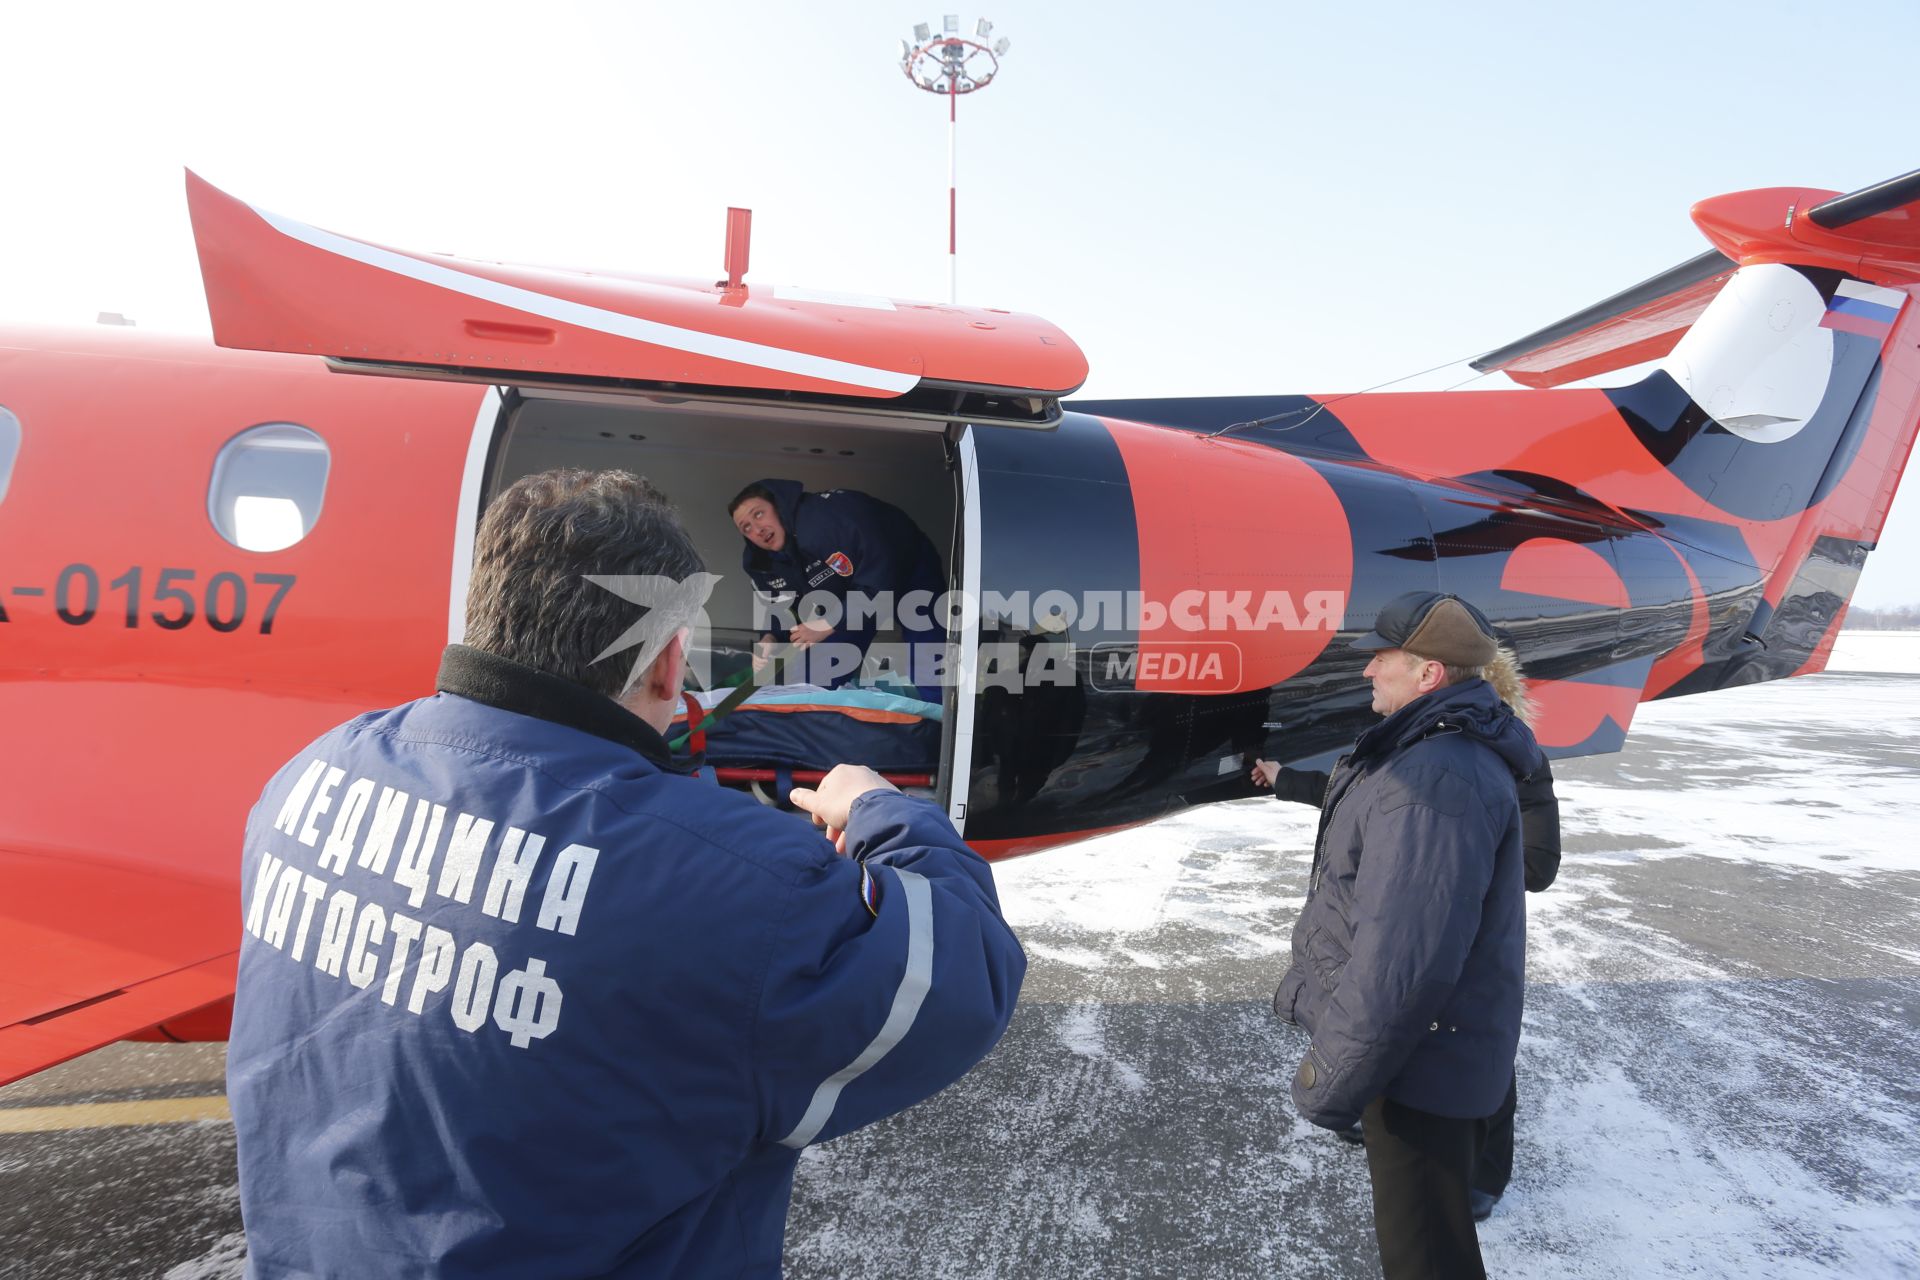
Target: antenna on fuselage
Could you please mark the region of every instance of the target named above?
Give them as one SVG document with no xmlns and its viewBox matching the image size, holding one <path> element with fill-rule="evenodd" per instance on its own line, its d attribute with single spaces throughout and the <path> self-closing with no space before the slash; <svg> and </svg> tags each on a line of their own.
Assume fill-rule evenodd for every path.
<svg viewBox="0 0 1920 1280">
<path fill-rule="evenodd" d="M 727 214 L 727 229 L 725 251 L 726 279 L 717 283 L 729 293 L 744 289 L 743 278 L 748 270 L 752 213 L 750 209 L 729 207 Z"/>
</svg>

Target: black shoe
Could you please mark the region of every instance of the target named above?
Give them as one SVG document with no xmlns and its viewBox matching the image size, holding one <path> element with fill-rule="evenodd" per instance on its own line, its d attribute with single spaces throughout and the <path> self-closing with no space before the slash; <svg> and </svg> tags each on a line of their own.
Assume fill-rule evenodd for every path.
<svg viewBox="0 0 1920 1280">
<path fill-rule="evenodd" d="M 1470 1203 L 1473 1220 L 1478 1223 L 1487 1220 L 1501 1197 L 1476 1189 L 1470 1189 Z"/>
<path fill-rule="evenodd" d="M 1362 1145 L 1364 1141 L 1363 1129 L 1359 1122 L 1355 1122 L 1350 1128 L 1332 1130 L 1333 1134 L 1343 1142 L 1356 1146 Z"/>
</svg>

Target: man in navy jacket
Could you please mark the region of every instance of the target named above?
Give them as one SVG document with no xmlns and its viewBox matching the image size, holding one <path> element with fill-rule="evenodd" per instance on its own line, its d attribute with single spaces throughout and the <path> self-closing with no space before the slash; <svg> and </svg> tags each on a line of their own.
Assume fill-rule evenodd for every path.
<svg viewBox="0 0 1920 1280">
<path fill-rule="evenodd" d="M 1553 884 L 1562 859 L 1559 809 L 1550 763 L 1543 758 L 1537 770 L 1517 782 L 1523 845 L 1524 884 L 1529 893 L 1542 892 Z M 1471 1202 L 1475 1221 L 1487 1219 L 1503 1195 L 1512 1177 L 1517 1105 L 1517 1081 L 1511 1084 L 1502 1106 L 1489 1118 L 1487 1132 L 1471 1181 Z M 1321 807 L 1331 780 L 1329 773 L 1281 766 L 1275 761 L 1258 760 L 1253 769 L 1253 782 L 1271 789 L 1276 799 Z M 1526 720 L 1524 686 L 1509 650 L 1502 649 L 1499 661 L 1486 669 L 1485 677 L 1507 703 Z M 1360 1125 L 1336 1132 L 1343 1140 L 1356 1144 L 1364 1140 Z"/>
<path fill-rule="evenodd" d="M 1510 1090 L 1521 1023 L 1525 930 L 1523 843 L 1516 781 L 1539 771 L 1544 759 L 1530 732 L 1481 675 L 1499 652 L 1491 627 L 1481 612 L 1454 596 L 1417 591 L 1391 601 L 1355 647 L 1374 652 L 1366 671 L 1381 720 L 1332 771 L 1325 795 L 1308 894 L 1293 934 L 1291 964 L 1274 997 L 1275 1011 L 1313 1037 L 1292 1081 L 1292 1099 L 1308 1121 L 1334 1130 L 1346 1129 L 1362 1118 L 1385 1277 L 1484 1277 L 1468 1189 L 1488 1125 Z"/>
<path fill-rule="evenodd" d="M 833 688 L 852 680 L 883 619 L 890 616 L 899 628 L 908 660 L 907 678 L 927 701 L 941 701 L 940 659 L 946 630 L 932 608 L 947 588 L 938 551 L 911 518 L 897 507 L 853 489 L 807 494 L 796 480 L 764 479 L 746 487 L 729 503 L 729 513 L 744 540 L 742 568 L 763 598 L 800 611 L 785 636 L 805 657 L 803 677 Z M 839 615 L 823 622 L 814 620 L 811 612 L 822 603 L 830 603 Z M 876 613 L 858 607 L 857 596 L 879 604 Z"/>
<path fill-rule="evenodd" d="M 792 798 L 827 832 L 676 771 L 662 737 L 680 693 L 686 633 L 667 603 L 648 613 L 581 575 L 684 582 L 702 567 L 671 509 L 644 481 L 622 472 L 559 471 L 525 478 L 493 500 L 478 536 L 465 643 L 447 649 L 434 696 L 348 721 L 301 751 L 268 783 L 248 825 L 243 866 L 244 932 L 228 1073 L 252 1276 L 776 1276 L 799 1151 L 910 1106 L 958 1078 L 994 1045 L 1008 1022 L 1024 971 L 1024 954 L 1000 915 L 990 871 L 932 804 L 903 796 L 870 771 L 844 766 Z M 596 659 L 638 632 L 642 650 Z"/>
</svg>

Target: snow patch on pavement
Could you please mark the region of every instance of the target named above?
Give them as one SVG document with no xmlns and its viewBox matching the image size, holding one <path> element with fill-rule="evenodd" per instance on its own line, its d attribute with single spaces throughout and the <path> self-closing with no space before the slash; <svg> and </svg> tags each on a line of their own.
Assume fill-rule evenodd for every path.
<svg viewBox="0 0 1920 1280">
<path fill-rule="evenodd" d="M 1835 644 L 1826 666 L 1828 672 L 1920 674 L 1920 631 L 1882 630 L 1843 630 L 1837 635 Z"/>
<path fill-rule="evenodd" d="M 1275 920 L 1299 908 L 1301 897 L 1278 891 L 1275 861 L 1302 844 L 1311 847 L 1317 816 L 1311 809 L 1254 799 L 1190 811 L 1144 827 L 996 866 L 995 874 L 1005 917 L 1018 931 L 1041 927 L 1050 940 L 1038 946 L 1059 948 L 1065 938 L 1098 938 L 1100 951 L 1144 968 L 1164 968 L 1175 959 L 1146 944 L 1144 938 L 1174 933 L 1252 957 L 1284 956 L 1290 928 L 1276 929 Z M 1081 967 L 1096 967 L 1085 961 L 1086 947 L 1076 947 Z"/>
<path fill-rule="evenodd" d="M 1920 845 L 1911 832 L 1912 816 L 1920 812 L 1920 681 L 1875 677 L 1816 676 L 1646 704 L 1635 717 L 1629 751 L 1610 769 L 1591 769 L 1560 784 L 1565 834 L 1594 836 L 1607 846 L 1603 856 L 1633 859 L 1699 855 L 1856 876 L 1878 871 L 1920 871 Z"/>
<path fill-rule="evenodd" d="M 232 1233 L 222 1236 L 203 1257 L 174 1266 L 165 1272 L 162 1280 L 240 1280 L 245 1274 L 247 1255 L 245 1233 Z"/>
<path fill-rule="evenodd" d="M 1146 1089 L 1145 1077 L 1129 1064 L 1110 1055 L 1107 1049 L 1100 1007 L 1092 1004 L 1080 1004 L 1072 1007 L 1056 1029 L 1056 1033 L 1067 1048 L 1080 1057 L 1102 1064 L 1112 1071 L 1119 1082 L 1129 1093 L 1140 1093 Z"/>
</svg>

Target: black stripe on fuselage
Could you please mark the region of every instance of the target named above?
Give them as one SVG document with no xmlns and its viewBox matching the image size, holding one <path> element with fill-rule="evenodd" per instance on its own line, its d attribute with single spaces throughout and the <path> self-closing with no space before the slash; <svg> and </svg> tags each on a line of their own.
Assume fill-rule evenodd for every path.
<svg viewBox="0 0 1920 1280">
<path fill-rule="evenodd" d="M 1126 600 L 1140 589 L 1139 537 L 1131 487 L 1118 446 L 1101 422 L 1071 412 L 1051 431 L 974 428 L 980 503 L 981 672 L 966 828 L 972 838 L 993 839 L 1113 826 L 1137 815 L 1110 811 L 1103 781 L 1141 738 L 1117 703 L 1132 699 L 1097 693 L 1089 679 L 1088 661 L 1098 645 L 1133 644 L 1138 638 L 1124 612 Z M 1071 657 L 1064 636 L 1038 622 L 1052 592 L 1066 592 L 1072 601 Z M 1080 612 L 1091 600 L 1119 603 L 1095 616 Z M 1059 679 L 1062 662 L 1072 668 L 1072 680 Z M 1025 617 L 1002 602 L 1024 602 Z"/>
</svg>

